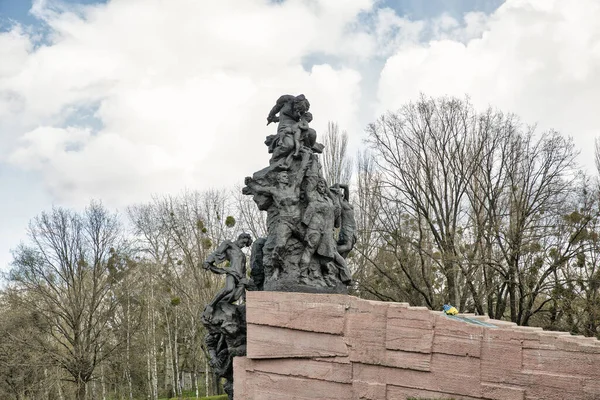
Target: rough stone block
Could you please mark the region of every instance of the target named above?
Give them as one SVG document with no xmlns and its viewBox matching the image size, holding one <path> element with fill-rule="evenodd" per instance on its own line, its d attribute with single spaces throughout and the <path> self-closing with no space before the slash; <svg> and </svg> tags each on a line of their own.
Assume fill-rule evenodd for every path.
<svg viewBox="0 0 600 400">
<path fill-rule="evenodd" d="M 374 365 L 355 363 L 353 366 L 353 380 L 372 382 L 384 383 L 388 385 L 398 385 L 418 389 L 426 389 L 430 388 L 435 377 L 432 373 L 410 369 L 397 368 L 378 365 Z"/>
<path fill-rule="evenodd" d="M 433 352 L 437 353 L 461 356 L 475 357 L 479 359 L 481 352 L 481 337 L 471 335 L 469 336 L 449 336 L 438 334 L 437 331 L 433 339 Z"/>
<path fill-rule="evenodd" d="M 485 399 L 494 400 L 525 400 L 525 389 L 523 388 L 497 384 L 490 384 L 482 383 L 482 394 Z"/>
<path fill-rule="evenodd" d="M 484 328 L 476 325 L 450 319 L 442 315 L 435 319 L 435 334 L 433 338 L 433 352 L 445 354 L 474 357 L 480 358 L 481 353 L 481 344 Z"/>
<path fill-rule="evenodd" d="M 379 383 L 373 383 L 354 380 L 352 383 L 353 396 L 352 400 L 386 400 L 386 385 Z"/>
<path fill-rule="evenodd" d="M 352 399 L 352 385 L 320 380 L 309 379 L 257 372 L 249 372 L 247 375 L 247 386 L 248 400 L 286 399 L 293 400 L 347 400 Z"/>
<path fill-rule="evenodd" d="M 350 362 L 362 362 L 378 364 L 382 362 L 385 352 L 385 346 L 386 326 L 387 322 L 386 313 L 387 307 L 374 307 L 371 302 L 360 301 L 352 308 L 348 310 L 346 315 L 345 338 L 349 348 Z"/>
<path fill-rule="evenodd" d="M 354 363 L 360 363 L 386 366 L 423 371 L 429 371 L 431 360 L 431 354 L 390 350 L 378 347 L 359 347 L 350 347 L 350 361 Z"/>
<path fill-rule="evenodd" d="M 481 348 L 481 377 L 483 382 L 507 384 L 526 384 L 526 378 L 521 374 L 522 364 L 522 346 L 520 341 L 510 340 L 511 336 L 502 337 L 502 339 L 497 338 L 498 331 L 494 329 L 485 330 Z"/>
<path fill-rule="evenodd" d="M 600 380 L 596 379 L 585 379 L 583 385 L 583 392 L 586 394 L 591 396 L 591 398 L 596 399 L 600 399 Z"/>
<path fill-rule="evenodd" d="M 300 361 L 296 359 L 266 359 L 254 364 L 253 370 L 272 374 L 283 375 L 312 379 L 343 383 L 352 383 L 352 365 L 332 362 L 316 361 L 312 359 L 304 359 Z"/>
<path fill-rule="evenodd" d="M 385 350 L 379 363 L 373 360 L 373 363 L 391 367 L 416 370 L 421 371 L 430 371 L 431 365 L 431 354 L 413 352 L 409 352 L 389 350 Z"/>
<path fill-rule="evenodd" d="M 454 394 L 442 391 L 438 391 L 419 389 L 392 385 L 388 385 L 387 394 L 387 400 L 405 400 L 408 398 L 439 399 L 472 400 L 479 400 L 481 399 L 467 396 L 458 396 Z"/>
<path fill-rule="evenodd" d="M 247 368 L 252 361 L 244 357 L 233 357 L 233 367 L 235 375 L 234 384 L 234 400 L 243 400 L 247 399 L 246 386 L 247 378 L 246 374 Z"/>
<path fill-rule="evenodd" d="M 402 326 L 420 329 L 426 329 L 430 330 L 433 329 L 434 321 L 436 314 L 423 307 L 389 307 L 387 317 L 391 319 L 398 319 L 403 320 Z"/>
<path fill-rule="evenodd" d="M 451 355 L 434 353 L 432 356 L 431 367 L 431 372 L 432 378 L 430 383 L 426 388 L 432 390 L 474 397 L 481 397 L 480 359 L 472 357 L 463 357 Z"/>
<path fill-rule="evenodd" d="M 551 373 L 563 373 L 567 371 L 572 375 L 578 375 L 600 378 L 600 354 L 560 350 L 558 349 L 523 349 L 523 368 L 527 370 L 540 371 Z"/>
<path fill-rule="evenodd" d="M 364 346 L 374 346 L 382 348 L 385 348 L 386 324 L 387 322 L 384 314 L 371 314 L 363 312 L 349 312 L 346 316 L 346 323 L 345 336 L 349 342 Z"/>
<path fill-rule="evenodd" d="M 348 350 L 346 345 L 342 336 L 333 335 L 324 333 L 307 332 L 261 325 L 248 324 L 247 331 L 247 357 L 251 359 L 276 358 L 311 357 L 324 357 L 347 356 Z"/>
<path fill-rule="evenodd" d="M 270 301 L 255 301 L 247 304 L 246 308 L 247 316 L 247 322 L 252 324 L 265 325 L 300 330 L 326 333 L 339 334 L 343 334 L 346 306 L 343 304 L 334 304 L 311 302 L 304 301 L 298 302 L 294 302 L 288 300 L 277 303 Z"/>
<path fill-rule="evenodd" d="M 564 400 L 587 399 L 582 390 L 585 380 L 577 376 L 562 374 L 555 374 L 533 371 L 526 371 L 525 373 L 529 378 L 529 384 L 526 390 L 526 398 L 539 398 L 547 400 Z"/>
<path fill-rule="evenodd" d="M 388 349 L 427 353 L 431 353 L 434 333 L 433 329 L 419 329 L 412 327 L 408 327 L 403 324 L 407 321 L 406 320 L 393 318 L 394 319 L 388 319 L 387 324 L 385 347 Z"/>
</svg>

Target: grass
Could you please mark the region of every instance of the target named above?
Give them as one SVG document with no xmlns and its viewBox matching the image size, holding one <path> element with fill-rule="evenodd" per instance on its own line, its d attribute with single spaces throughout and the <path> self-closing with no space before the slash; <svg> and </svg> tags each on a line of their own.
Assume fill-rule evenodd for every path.
<svg viewBox="0 0 600 400">
<path fill-rule="evenodd" d="M 184 393 L 187 395 L 183 397 L 175 397 L 168 399 L 164 398 L 158 400 L 227 400 L 227 394 L 223 395 L 204 397 L 196 398 L 194 394 L 193 396 L 191 393 Z M 453 399 L 441 399 L 439 398 L 435 399 L 417 398 L 411 397 L 406 400 L 455 400 Z"/>
<path fill-rule="evenodd" d="M 227 400 L 227 395 L 223 395 L 204 397 L 196 398 L 195 395 L 190 397 L 185 397 L 177 398 L 179 397 L 174 397 L 168 400 Z"/>
<path fill-rule="evenodd" d="M 227 396 L 226 394 L 214 396 L 202 397 L 196 398 L 195 393 L 195 392 L 191 390 L 186 390 L 188 391 L 183 391 L 182 396 L 183 397 L 173 397 L 169 398 L 163 397 L 159 397 L 159 400 L 227 400 Z"/>
</svg>

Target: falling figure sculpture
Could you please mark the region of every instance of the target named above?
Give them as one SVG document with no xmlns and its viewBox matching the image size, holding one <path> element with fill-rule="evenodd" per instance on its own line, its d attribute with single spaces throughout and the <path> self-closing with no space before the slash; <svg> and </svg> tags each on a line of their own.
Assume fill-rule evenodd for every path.
<svg viewBox="0 0 600 400">
<path fill-rule="evenodd" d="M 224 241 L 206 260 L 203 264 L 204 268 L 218 274 L 226 274 L 225 285 L 206 306 L 202 315 L 202 322 L 208 332 L 205 339 L 208 354 L 210 358 L 209 362 L 216 375 L 225 379 L 224 389 L 231 400 L 233 399 L 233 356 L 245 356 L 246 333 L 245 304 L 233 304 L 244 298 L 245 289 L 251 284 L 246 275 L 246 257 L 242 250 L 252 244 L 252 239 L 249 234 L 241 233 L 236 241 Z M 229 268 L 220 268 L 215 265 L 229 260 Z"/>
<path fill-rule="evenodd" d="M 219 291 L 205 308 L 205 312 L 208 315 L 212 314 L 215 304 L 221 301 L 229 303 L 233 303 L 245 295 L 244 291 L 248 284 L 248 280 L 246 276 L 246 258 L 241 249 L 252 245 L 252 240 L 250 234 L 242 233 L 235 242 L 225 241 L 211 254 L 203 264 L 203 267 L 217 274 L 226 274 L 225 287 Z M 229 261 L 231 266 L 227 269 L 220 268 L 214 265 L 225 261 Z"/>
</svg>

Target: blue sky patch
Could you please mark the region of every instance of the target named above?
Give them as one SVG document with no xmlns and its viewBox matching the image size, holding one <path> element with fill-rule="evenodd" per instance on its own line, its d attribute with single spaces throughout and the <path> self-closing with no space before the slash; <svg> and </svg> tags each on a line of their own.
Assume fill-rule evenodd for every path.
<svg viewBox="0 0 600 400">
<path fill-rule="evenodd" d="M 36 25 L 41 22 L 29 13 L 32 6 L 32 0 L 0 0 L 0 31 L 10 30 L 11 25 L 10 21 L 15 21 L 25 25 Z M 103 4 L 108 2 L 108 0 L 61 0 L 61 3 L 69 5 L 71 4 L 76 5 Z"/>
</svg>

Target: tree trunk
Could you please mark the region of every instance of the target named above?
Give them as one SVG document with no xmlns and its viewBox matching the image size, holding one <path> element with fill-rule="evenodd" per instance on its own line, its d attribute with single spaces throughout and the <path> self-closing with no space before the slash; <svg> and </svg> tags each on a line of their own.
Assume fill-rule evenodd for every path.
<svg viewBox="0 0 600 400">
<path fill-rule="evenodd" d="M 128 387 L 129 395 L 129 400 L 133 400 L 133 394 L 131 373 L 130 354 L 131 343 L 130 330 L 130 297 L 128 292 L 127 295 L 127 305 L 126 312 L 127 316 L 126 339 L 126 378 Z"/>
<path fill-rule="evenodd" d="M 86 400 L 86 382 L 85 382 L 80 378 L 78 378 L 76 383 L 77 387 L 76 394 L 76 400 Z"/>
<path fill-rule="evenodd" d="M 516 275 L 517 273 L 516 266 L 512 261 L 509 267 L 508 280 L 508 293 L 509 297 L 510 313 L 511 321 L 516 323 L 518 319 L 517 318 L 517 310 L 516 287 L 517 289 Z"/>
<path fill-rule="evenodd" d="M 182 393 L 182 389 L 181 384 L 182 378 L 180 375 L 179 367 L 178 350 L 178 325 L 177 310 L 175 307 L 174 316 L 175 314 L 174 327 L 174 348 L 173 353 L 175 364 L 175 373 L 177 385 L 176 386 L 176 392 L 178 397 L 181 397 Z"/>
<path fill-rule="evenodd" d="M 210 370 L 207 356 L 205 356 L 205 394 L 207 397 L 211 394 L 209 394 L 210 388 Z"/>
<path fill-rule="evenodd" d="M 104 371 L 104 367 L 102 363 L 101 366 L 101 382 L 102 396 L 102 400 L 106 400 L 106 385 Z"/>
<path fill-rule="evenodd" d="M 58 380 L 57 381 L 57 385 L 58 399 L 60 400 L 64 400 L 63 394 L 62 391 L 60 376 L 60 371 L 57 366 L 57 376 Z"/>
<path fill-rule="evenodd" d="M 44 389 L 44 396 L 45 400 L 48 400 L 49 398 L 49 389 L 48 389 L 50 385 L 49 386 L 48 371 L 45 367 L 43 372 L 44 374 L 44 382 L 45 380 Z"/>
<path fill-rule="evenodd" d="M 165 381 L 171 381 L 167 384 L 170 385 L 172 391 L 175 391 L 175 395 L 179 395 L 177 392 L 177 388 L 175 370 L 175 364 L 173 347 L 172 334 L 172 330 L 169 321 L 169 317 L 166 306 L 164 308 L 165 314 L 165 318 L 167 334 L 167 340 L 166 347 L 168 351 L 165 352 L 165 361 L 166 369 L 165 373 L 166 377 Z"/>
<path fill-rule="evenodd" d="M 199 398 L 199 386 L 197 370 L 196 363 L 194 360 L 193 371 L 193 385 L 194 383 L 195 394 L 196 398 Z"/>
<path fill-rule="evenodd" d="M 444 266 L 446 274 L 448 295 L 448 300 L 451 305 L 456 306 L 460 306 L 457 302 L 458 299 L 457 294 L 456 279 L 455 270 L 452 262 L 444 261 Z"/>
</svg>

